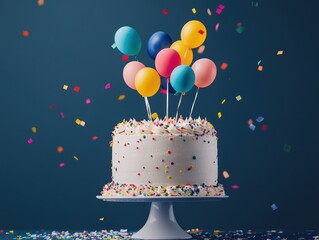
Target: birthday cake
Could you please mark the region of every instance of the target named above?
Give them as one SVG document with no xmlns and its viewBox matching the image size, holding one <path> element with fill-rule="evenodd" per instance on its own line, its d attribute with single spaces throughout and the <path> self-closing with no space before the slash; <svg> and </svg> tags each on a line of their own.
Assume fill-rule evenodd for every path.
<svg viewBox="0 0 319 240">
<path fill-rule="evenodd" d="M 113 132 L 112 149 L 112 181 L 104 186 L 101 195 L 104 196 L 135 196 L 144 197 L 159 196 L 163 197 L 182 196 L 221 196 L 225 195 L 222 184 L 218 184 L 218 165 L 217 142 L 216 131 L 211 123 L 204 119 L 187 119 L 179 118 L 176 122 L 176 119 L 166 118 L 162 120 L 158 118 L 154 120 L 135 121 L 135 120 L 123 121 L 116 126 Z"/>
</svg>

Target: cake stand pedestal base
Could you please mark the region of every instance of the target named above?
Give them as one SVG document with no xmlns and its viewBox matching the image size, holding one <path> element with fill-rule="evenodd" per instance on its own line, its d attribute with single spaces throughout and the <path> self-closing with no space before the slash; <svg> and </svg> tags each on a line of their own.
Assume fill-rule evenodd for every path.
<svg viewBox="0 0 319 240">
<path fill-rule="evenodd" d="M 178 224 L 174 215 L 173 206 L 172 202 L 152 202 L 150 211 L 148 219 L 143 228 L 139 230 L 139 231 L 132 235 L 132 239 L 190 239 L 193 237 L 186 233 Z"/>
</svg>

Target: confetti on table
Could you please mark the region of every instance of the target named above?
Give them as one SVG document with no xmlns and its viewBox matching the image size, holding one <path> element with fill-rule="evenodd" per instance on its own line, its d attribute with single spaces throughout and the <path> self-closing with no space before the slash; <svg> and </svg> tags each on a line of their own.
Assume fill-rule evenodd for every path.
<svg viewBox="0 0 319 240">
<path fill-rule="evenodd" d="M 44 4 L 44 0 L 38 0 L 38 6 L 43 6 Z"/>
<path fill-rule="evenodd" d="M 116 44 L 114 42 L 111 47 L 114 49 L 117 48 Z"/>
<path fill-rule="evenodd" d="M 76 160 L 78 160 L 78 157 L 76 156 L 72 157 Z"/>
<path fill-rule="evenodd" d="M 65 165 L 65 163 L 60 163 L 59 165 L 60 167 L 64 167 Z"/>
<path fill-rule="evenodd" d="M 63 89 L 66 90 L 68 90 L 68 85 L 63 85 Z"/>
<path fill-rule="evenodd" d="M 120 101 L 125 99 L 125 95 L 120 95 L 118 98 L 119 102 Z"/>
<path fill-rule="evenodd" d="M 129 60 L 129 56 L 127 55 L 123 55 L 122 57 L 122 61 L 128 61 Z"/>
<path fill-rule="evenodd" d="M 28 144 L 31 144 L 33 141 L 32 137 L 31 139 L 30 137 L 27 141 Z"/>
<path fill-rule="evenodd" d="M 283 50 L 278 50 L 277 53 L 277 55 L 283 55 Z"/>
<path fill-rule="evenodd" d="M 29 32 L 26 30 L 24 30 L 22 34 L 24 38 L 25 37 L 28 37 L 29 36 Z"/>
<path fill-rule="evenodd" d="M 101 221 L 104 221 L 104 217 L 98 219 Z"/>
<path fill-rule="evenodd" d="M 253 1 L 251 2 L 253 7 L 258 7 L 258 2 L 257 1 Z"/>
<path fill-rule="evenodd" d="M 86 104 L 90 104 L 91 102 L 91 100 L 90 99 L 86 99 Z"/>
<path fill-rule="evenodd" d="M 224 5 L 220 4 L 216 10 L 215 12 L 218 14 L 221 14 L 224 8 Z"/>
<path fill-rule="evenodd" d="M 223 99 L 221 103 L 222 104 L 224 104 L 226 101 L 226 99 Z"/>
<path fill-rule="evenodd" d="M 285 144 L 284 147 L 284 151 L 288 153 L 291 151 L 291 145 L 287 144 Z"/>
<path fill-rule="evenodd" d="M 219 27 L 220 24 L 218 22 L 215 26 L 215 31 L 218 31 Z"/>
<path fill-rule="evenodd" d="M 261 128 L 262 131 L 266 131 L 268 129 L 268 125 L 264 124 L 263 124 Z"/>
<path fill-rule="evenodd" d="M 158 118 L 158 116 L 157 112 L 155 112 L 151 114 L 152 119 L 154 119 Z"/>
<path fill-rule="evenodd" d="M 75 86 L 73 90 L 76 92 L 79 92 L 80 91 L 80 87 L 79 86 Z"/>
<path fill-rule="evenodd" d="M 65 116 L 63 112 L 60 112 L 61 117 L 64 118 Z"/>
<path fill-rule="evenodd" d="M 228 172 L 227 171 L 223 171 L 223 175 L 225 179 L 229 178 L 230 176 Z"/>
<path fill-rule="evenodd" d="M 57 150 L 59 153 L 63 152 L 63 147 L 61 146 L 60 145 L 57 149 Z"/>
<path fill-rule="evenodd" d="M 236 100 L 239 101 L 243 100 L 242 99 L 242 98 L 239 94 L 237 97 L 236 95 Z"/>
<path fill-rule="evenodd" d="M 193 14 L 196 14 L 196 10 L 197 9 L 193 8 L 192 9 Z"/>
<path fill-rule="evenodd" d="M 111 88 L 111 84 L 109 83 L 108 82 L 105 86 L 105 89 L 110 89 Z"/>
<path fill-rule="evenodd" d="M 168 10 L 167 9 L 163 9 L 162 12 L 165 16 L 166 15 L 168 14 Z"/>
<path fill-rule="evenodd" d="M 205 45 L 201 45 L 198 49 L 197 51 L 200 55 L 201 54 L 203 53 L 205 49 Z"/>
<path fill-rule="evenodd" d="M 231 187 L 234 189 L 239 189 L 239 186 L 237 185 L 232 185 Z"/>
<path fill-rule="evenodd" d="M 98 136 L 94 136 L 93 135 L 92 140 L 94 140 L 94 141 L 98 139 Z"/>
<path fill-rule="evenodd" d="M 223 70 L 226 70 L 228 66 L 228 64 L 224 62 L 225 63 L 222 63 L 220 68 Z"/>
<path fill-rule="evenodd" d="M 86 123 L 86 122 L 81 120 L 80 125 L 84 127 Z"/>
<path fill-rule="evenodd" d="M 210 9 L 208 7 L 207 12 L 207 14 L 211 16 L 212 14 Z"/>
<path fill-rule="evenodd" d="M 273 211 L 277 210 L 279 208 L 275 205 L 277 204 L 272 204 L 271 207 Z"/>
<path fill-rule="evenodd" d="M 254 124 L 250 124 L 249 127 L 252 131 L 254 131 L 256 127 Z"/>
<path fill-rule="evenodd" d="M 222 117 L 222 113 L 220 112 L 218 112 L 218 118 L 220 119 Z"/>
<path fill-rule="evenodd" d="M 259 123 L 263 121 L 265 119 L 261 116 L 260 116 L 258 117 L 257 117 L 256 121 Z"/>
<path fill-rule="evenodd" d="M 32 127 L 31 129 L 33 133 L 36 133 L 37 131 L 36 127 Z"/>
<path fill-rule="evenodd" d="M 261 65 L 259 65 L 257 69 L 259 70 L 257 71 L 262 71 L 263 70 L 263 66 Z"/>
</svg>

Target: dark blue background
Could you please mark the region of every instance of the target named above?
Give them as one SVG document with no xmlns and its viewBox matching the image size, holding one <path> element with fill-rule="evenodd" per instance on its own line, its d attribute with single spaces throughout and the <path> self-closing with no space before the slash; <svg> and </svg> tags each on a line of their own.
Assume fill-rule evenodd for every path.
<svg viewBox="0 0 319 240">
<path fill-rule="evenodd" d="M 175 212 L 180 223 L 184 228 L 247 229 L 266 229 L 270 228 L 299 229 L 319 228 L 318 193 L 317 117 L 318 105 L 317 49 L 315 34 L 317 27 L 315 7 L 303 1 L 258 1 L 259 7 L 253 7 L 251 1 L 124 1 L 105 1 L 47 0 L 43 7 L 39 7 L 36 0 L 0 0 L 0 79 L 1 83 L 0 104 L 1 153 L 0 158 L 0 229 L 81 229 L 124 228 L 137 229 L 143 225 L 148 214 L 149 204 L 104 203 L 96 199 L 103 185 L 111 179 L 111 150 L 108 145 L 113 127 L 124 118 L 146 119 L 145 105 L 142 98 L 124 84 L 122 77 L 123 62 L 117 49 L 112 49 L 114 34 L 119 27 L 126 25 L 134 27 L 142 37 L 143 45 L 139 60 L 148 66 L 154 67 L 154 63 L 147 54 L 146 43 L 153 32 L 162 31 L 169 33 L 173 40 L 178 40 L 182 26 L 191 19 L 198 19 L 206 25 L 208 32 L 205 51 L 201 56 L 194 49 L 194 60 L 203 57 L 212 58 L 218 67 L 225 61 L 229 66 L 225 71 L 219 70 L 217 78 L 213 85 L 200 91 L 194 114 L 206 117 L 216 126 L 219 138 L 219 182 L 224 184 L 230 199 L 212 203 L 175 204 Z M 163 117 L 165 109 L 165 96 L 160 93 L 150 99 L 152 110 Z M 195 92 L 194 88 L 184 99 L 179 113 L 188 114 Z M 257 128 L 252 132 L 246 123 L 249 118 L 255 119 L 260 115 L 265 118 L 263 123 L 254 122 Z M 170 107 L 171 115 L 175 114 L 177 99 L 173 95 Z M 226 7 L 220 16 L 214 13 L 220 3 Z M 76 117 L 87 122 L 83 128 L 75 124 Z M 239 21 L 246 29 L 240 34 L 235 30 Z M 264 68 L 262 72 L 257 72 L 257 63 L 260 59 Z M 226 169 L 231 177 L 225 180 L 221 174 Z M 284 151 L 284 144 L 292 145 L 289 153 Z M 72 91 L 75 85 L 82 87 L 79 93 Z M 116 100 L 122 93 L 127 97 L 122 101 Z M 24 29 L 31 34 L 26 38 L 22 36 Z M 266 131 L 261 130 L 262 123 L 269 125 Z M 279 207 L 275 212 L 271 208 L 273 202 Z M 58 153 L 56 149 L 62 145 L 65 151 Z M 277 56 L 277 50 L 283 50 L 285 55 Z M 111 83 L 111 89 L 104 89 L 105 83 Z M 91 98 L 92 104 L 85 104 L 85 98 Z M 216 23 L 221 23 L 218 32 L 214 30 Z M 35 141 L 31 144 L 26 144 L 30 136 Z M 69 85 L 69 91 L 62 90 L 64 84 Z M 243 99 L 239 102 L 234 98 L 240 94 Z M 33 126 L 37 128 L 37 134 L 30 132 Z M 236 191 L 230 187 L 235 184 L 240 186 Z M 212 17 L 207 14 L 207 7 L 213 12 Z M 216 115 L 220 110 L 223 115 L 220 120 Z M 162 9 L 168 9 L 168 16 L 162 13 Z M 65 162 L 65 168 L 59 168 L 60 162 Z M 100 137 L 95 141 L 91 140 L 94 135 Z M 99 221 L 99 217 L 105 217 L 105 221 Z M 78 162 L 73 159 L 74 155 L 78 157 Z M 225 97 L 226 104 L 220 104 Z M 66 115 L 61 119 L 60 112 Z M 197 13 L 191 11 L 195 6 Z"/>
</svg>

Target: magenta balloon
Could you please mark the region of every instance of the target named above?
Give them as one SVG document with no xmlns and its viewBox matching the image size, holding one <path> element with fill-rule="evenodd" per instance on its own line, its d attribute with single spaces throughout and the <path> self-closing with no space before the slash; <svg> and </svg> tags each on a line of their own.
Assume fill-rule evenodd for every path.
<svg viewBox="0 0 319 240">
<path fill-rule="evenodd" d="M 156 69 L 160 75 L 164 77 L 169 78 L 171 74 L 175 67 L 181 65 L 181 60 L 180 56 L 176 50 L 169 48 L 164 48 L 158 53 L 155 59 L 155 65 Z"/>
<path fill-rule="evenodd" d="M 199 87 L 200 88 L 204 88 L 208 86 L 213 83 L 216 77 L 217 71 L 217 69 L 215 63 L 211 60 L 206 58 L 202 58 L 193 63 L 192 68 L 195 74 L 195 86 Z"/>
<path fill-rule="evenodd" d="M 126 84 L 131 88 L 135 90 L 136 90 L 135 83 L 135 77 L 138 71 L 146 67 L 145 66 L 145 65 L 140 62 L 136 61 L 132 61 L 132 62 L 127 63 L 123 70 L 123 77 Z"/>
</svg>

